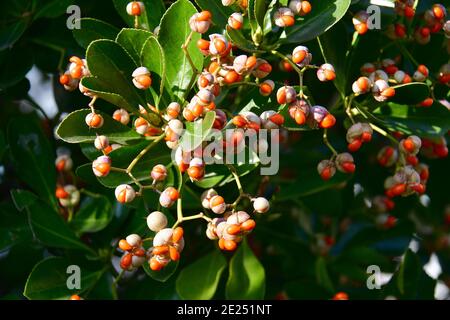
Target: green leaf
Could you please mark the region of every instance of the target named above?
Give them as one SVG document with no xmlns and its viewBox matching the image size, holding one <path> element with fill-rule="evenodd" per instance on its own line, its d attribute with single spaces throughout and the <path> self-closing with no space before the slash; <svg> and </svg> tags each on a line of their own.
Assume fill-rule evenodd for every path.
<svg viewBox="0 0 450 320">
<path fill-rule="evenodd" d="M 163 49 L 157 38 L 152 36 L 148 38 L 144 44 L 140 53 L 140 57 L 143 66 L 147 67 L 152 73 L 153 85 L 152 83 L 151 91 L 154 97 L 154 100 L 158 102 L 158 92 L 160 97 L 164 92 L 164 86 L 166 79 L 166 61 Z M 170 92 L 171 92 L 171 88 L 165 88 Z"/>
<path fill-rule="evenodd" d="M 261 29 L 264 27 L 264 19 L 266 12 L 265 0 L 254 0 L 254 15 L 256 20 L 258 24 Z"/>
<path fill-rule="evenodd" d="M 197 12 L 193 4 L 186 0 L 178 0 L 167 10 L 162 19 L 158 39 L 163 48 L 167 64 L 166 70 L 167 84 L 172 90 L 175 96 L 182 98 L 189 89 L 189 85 L 192 85 L 191 80 L 194 74 L 188 60 L 181 47 L 185 42 L 191 31 L 189 24 L 190 17 Z M 200 39 L 199 33 L 193 33 L 191 40 L 187 48 L 193 63 L 197 70 L 201 70 L 203 66 L 203 57 L 196 46 L 196 42 Z"/>
<path fill-rule="evenodd" d="M 161 270 L 159 271 L 154 271 L 150 269 L 149 265 L 150 264 L 146 262 L 143 264 L 143 268 L 147 275 L 151 277 L 153 279 L 160 282 L 165 282 L 170 279 L 177 269 L 179 264 L 179 261 L 173 262 L 175 261 L 171 261 L 168 265 Z"/>
<path fill-rule="evenodd" d="M 169 165 L 171 162 L 171 155 L 166 146 L 162 141 L 151 147 L 151 150 L 145 154 L 135 166 L 131 172 L 136 179 L 142 182 L 150 179 L 150 172 L 152 167 L 157 164 Z M 113 166 L 120 168 L 126 168 L 141 151 L 150 144 L 153 143 L 145 140 L 133 145 L 127 146 L 123 146 L 111 152 L 109 155 L 113 161 Z M 125 183 L 129 184 L 133 182 L 129 175 L 123 172 L 111 171 L 106 177 L 98 178 L 98 179 L 105 187 L 114 188 L 120 184 Z M 91 181 L 96 178 L 92 172 L 92 164 L 81 165 L 76 171 L 76 174 L 87 181 Z M 170 178 L 171 171 L 169 171 L 168 178 Z"/>
<path fill-rule="evenodd" d="M 29 185 L 39 196 L 47 201 L 56 208 L 56 199 L 54 194 L 56 186 L 56 171 L 54 165 L 53 151 L 50 146 L 48 138 L 44 136 L 42 130 L 38 124 L 30 118 L 23 117 L 21 118 L 15 118 L 10 121 L 8 129 L 8 142 L 14 161 L 17 175 Z"/>
<path fill-rule="evenodd" d="M 29 216 L 31 226 L 36 237 L 44 244 L 51 247 L 71 249 L 80 249 L 94 253 L 96 252 L 80 241 L 69 227 L 63 220 L 56 211 L 41 201 L 36 201 L 26 208 Z"/>
<path fill-rule="evenodd" d="M 18 41 L 23 34 L 27 28 L 27 23 L 25 20 L 21 19 L 11 24 L 6 27 L 2 28 L 2 30 L 0 30 L 0 51 L 10 48 Z"/>
<path fill-rule="evenodd" d="M 204 178 L 200 181 L 196 181 L 195 184 L 201 188 L 205 188 L 220 187 L 234 181 L 234 178 L 230 171 L 227 167 L 222 164 L 212 164 L 207 166 L 206 172 Z M 246 163 L 234 165 L 235 168 L 240 178 L 248 174 L 254 170 L 259 166 L 259 163 Z M 246 148 L 244 152 L 248 152 L 248 148 Z"/>
<path fill-rule="evenodd" d="M 145 6 L 145 12 L 138 17 L 139 25 L 142 29 L 153 31 L 159 24 L 161 19 L 165 11 L 165 7 L 162 0 L 141 0 Z M 134 17 L 127 14 L 126 9 L 127 6 L 130 1 L 128 0 L 113 0 L 114 5 L 116 9 L 119 14 L 123 19 L 130 27 L 134 27 Z"/>
<path fill-rule="evenodd" d="M 430 96 L 430 91 L 427 85 L 423 83 L 414 82 L 414 83 L 403 84 L 392 87 L 395 89 L 395 95 L 388 101 L 395 103 L 403 104 L 408 105 L 413 105 L 418 104 Z"/>
<path fill-rule="evenodd" d="M 434 299 L 434 293 L 436 284 L 436 280 L 429 277 L 423 269 L 423 266 L 418 255 L 409 248 L 404 255 L 401 264 L 387 285 L 383 288 L 384 294 L 392 294 L 401 299 L 409 299 L 407 300 L 416 299 L 420 300 L 427 299 Z"/>
<path fill-rule="evenodd" d="M 186 122 L 186 129 L 182 136 L 180 141 L 180 145 L 184 151 L 188 151 L 195 150 L 201 143 L 207 139 L 214 123 L 215 119 L 215 111 L 208 111 L 204 118 L 193 122 Z"/>
<path fill-rule="evenodd" d="M 184 268 L 179 275 L 176 282 L 176 290 L 182 299 L 195 300 L 207 300 L 213 297 L 215 293 L 221 276 L 228 263 L 219 251 L 215 250 Z"/>
<path fill-rule="evenodd" d="M 11 190 L 11 196 L 14 203 L 14 204 L 19 211 L 21 211 L 26 207 L 31 205 L 37 200 L 37 196 L 33 193 L 26 190 L 18 189 L 15 189 Z"/>
<path fill-rule="evenodd" d="M 96 197 L 89 197 L 83 201 L 79 210 L 75 215 L 74 219 L 71 221 L 71 225 L 76 231 L 81 233 L 90 232 L 95 232 L 99 231 L 103 229 L 108 225 L 112 218 L 113 213 L 111 205 L 109 200 L 104 196 L 99 195 Z"/>
<path fill-rule="evenodd" d="M 0 74 L 0 91 L 15 85 L 25 78 L 26 75 L 33 65 L 33 57 L 29 51 L 18 47 L 14 47 L 11 49 L 0 51 L 0 70 L 3 70 Z"/>
<path fill-rule="evenodd" d="M 399 131 L 409 135 L 413 134 L 421 136 L 443 136 L 450 128 L 450 119 L 449 115 L 450 111 L 440 103 L 436 102 L 429 108 L 421 107 L 414 107 L 406 105 L 402 105 L 389 102 L 389 103 L 375 110 L 374 113 L 378 119 L 382 121 L 381 123 L 389 129 L 395 131 Z"/>
<path fill-rule="evenodd" d="M 114 105 L 125 109 L 130 112 L 135 112 L 136 110 L 134 105 L 119 94 L 110 92 L 110 85 L 106 82 L 94 77 L 85 77 L 81 79 L 81 84 L 88 89 L 98 97 Z"/>
<path fill-rule="evenodd" d="M 316 274 L 317 283 L 331 293 L 335 292 L 332 281 L 331 280 L 328 273 L 326 263 L 323 257 L 319 257 L 316 262 L 315 268 Z"/>
<path fill-rule="evenodd" d="M 336 78 L 333 82 L 336 87 L 341 93 L 345 95 L 347 77 L 346 70 L 346 52 L 349 46 L 346 28 L 343 23 L 337 23 L 328 31 L 317 38 L 318 39 L 322 54 L 326 63 L 330 63 L 335 68 Z"/>
<path fill-rule="evenodd" d="M 30 228 L 26 215 L 25 215 L 18 211 L 11 202 L 0 203 L 0 253 L 4 254 L 3 253 L 7 250 L 11 249 L 20 245 L 26 245 L 29 250 L 30 243 L 33 239 L 33 235 Z M 2 258 L 1 260 L 7 260 Z"/>
<path fill-rule="evenodd" d="M 286 38 L 281 39 L 281 43 L 285 43 L 300 44 L 313 39 L 319 36 L 328 30 L 344 16 L 350 6 L 351 0 L 323 0 L 318 2 L 315 2 L 312 10 L 310 14 L 306 15 L 303 21 L 297 23 L 293 26 L 286 29 Z"/>
<path fill-rule="evenodd" d="M 313 194 L 331 188 L 338 186 L 347 181 L 352 176 L 338 173 L 331 179 L 325 182 L 315 170 L 309 170 L 307 171 L 302 171 L 299 175 L 295 180 L 295 181 L 283 183 L 280 184 L 281 191 L 277 196 L 277 200 L 283 200 L 296 198 Z"/>
<path fill-rule="evenodd" d="M 138 66 L 131 57 L 121 45 L 111 40 L 96 40 L 91 43 L 87 49 L 86 54 L 87 63 L 92 76 L 96 77 L 101 80 L 103 91 L 115 94 L 122 96 L 127 103 L 133 109 L 127 109 L 128 111 L 138 113 L 139 105 L 146 105 L 143 92 L 134 86 L 132 80 L 132 74 Z M 127 108 L 127 106 L 122 107 Z"/>
<path fill-rule="evenodd" d="M 110 142 L 125 143 L 132 140 L 141 139 L 140 135 L 130 128 L 113 119 L 108 115 L 99 111 L 95 111 L 100 114 L 101 114 L 104 120 L 104 123 L 102 127 L 98 129 L 89 128 L 85 122 L 85 116 L 92 111 L 89 109 L 81 109 L 71 113 L 61 122 L 56 131 L 57 135 L 66 142 L 70 143 L 93 142 L 97 135 L 104 135 L 109 138 Z"/>
<path fill-rule="evenodd" d="M 265 270 L 248 245 L 246 240 L 244 240 L 230 262 L 230 266 L 229 277 L 226 285 L 225 294 L 228 299 L 263 299 L 265 294 Z"/>
<path fill-rule="evenodd" d="M 96 40 L 103 39 L 107 39 L 114 40 L 119 31 L 118 29 L 110 24 L 100 20 L 91 18 L 80 18 L 81 29 L 73 29 L 73 35 L 78 44 L 84 48 L 87 48 L 91 42 Z"/>
<path fill-rule="evenodd" d="M 27 298 L 31 300 L 66 299 L 67 300 L 72 294 L 81 294 L 89 290 L 96 283 L 103 273 L 103 270 L 94 269 L 84 263 L 81 267 L 80 274 L 80 289 L 68 289 L 68 283 L 71 283 L 69 278 L 73 273 L 67 272 L 69 266 L 74 265 L 74 262 L 62 257 L 48 257 L 36 264 L 28 277 L 23 294 Z"/>
<path fill-rule="evenodd" d="M 229 16 L 233 13 L 232 7 L 223 6 L 220 0 L 194 0 L 202 10 L 206 10 L 210 11 L 212 15 L 212 19 L 213 23 L 223 29 L 227 26 Z"/>
<path fill-rule="evenodd" d="M 254 53 L 261 53 L 264 51 L 259 50 L 254 44 L 252 41 L 248 40 L 240 30 L 235 30 L 229 27 L 227 27 L 227 31 L 226 31 L 228 36 L 231 40 L 233 44 L 237 46 L 240 49 L 247 52 Z"/>
<path fill-rule="evenodd" d="M 117 35 L 115 41 L 121 45 L 130 55 L 134 60 L 137 65 L 142 65 L 141 54 L 144 44 L 149 38 L 153 36 L 151 32 L 144 30 L 139 29 L 123 28 Z"/>
</svg>

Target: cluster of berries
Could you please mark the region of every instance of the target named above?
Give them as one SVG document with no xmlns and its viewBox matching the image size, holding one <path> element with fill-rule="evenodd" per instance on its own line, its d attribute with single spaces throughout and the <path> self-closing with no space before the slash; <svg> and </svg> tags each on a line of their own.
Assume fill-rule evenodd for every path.
<svg viewBox="0 0 450 320">
<path fill-rule="evenodd" d="M 55 161 L 55 165 L 58 176 L 57 187 L 56 185 L 55 195 L 59 203 L 62 208 L 72 209 L 78 205 L 80 201 L 80 192 L 74 184 L 68 183 L 73 175 L 72 171 L 73 165 L 73 161 L 70 154 L 70 151 L 65 149 L 57 149 L 57 157 Z M 68 219 L 72 219 L 69 216 Z"/>
<path fill-rule="evenodd" d="M 213 189 L 208 189 L 201 195 L 202 205 L 205 209 L 209 210 L 218 215 L 223 215 L 222 217 L 212 219 L 208 224 L 206 232 L 207 237 L 212 240 L 218 240 L 218 244 L 221 250 L 233 251 L 237 248 L 237 244 L 242 241 L 243 237 L 249 233 L 255 228 L 256 224 L 255 220 L 251 219 L 250 215 L 244 211 L 226 211 L 232 207 L 232 205 L 227 205 L 223 197 L 217 194 L 217 192 Z M 266 213 L 270 207 L 268 200 L 263 197 L 257 197 L 259 198 L 251 199 L 255 213 Z"/>
<path fill-rule="evenodd" d="M 291 0 L 288 5 L 288 7 L 280 7 L 274 14 L 274 21 L 277 26 L 282 28 L 289 27 L 294 25 L 296 20 L 294 16 L 304 16 L 311 12 L 312 8 L 310 1 L 295 0 Z"/>
</svg>

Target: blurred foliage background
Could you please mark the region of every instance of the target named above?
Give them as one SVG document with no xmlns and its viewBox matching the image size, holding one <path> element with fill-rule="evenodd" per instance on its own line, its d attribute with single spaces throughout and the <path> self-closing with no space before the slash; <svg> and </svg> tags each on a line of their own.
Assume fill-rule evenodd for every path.
<svg viewBox="0 0 450 320">
<path fill-rule="evenodd" d="M 55 199 L 44 190 L 54 190 L 57 179 L 54 164 L 57 147 L 70 149 L 75 168 L 89 161 L 78 145 L 69 145 L 55 138 L 54 130 L 63 115 L 88 105 L 89 101 L 84 95 L 67 93 L 58 83 L 59 74 L 65 70 L 68 56 L 84 56 L 85 52 L 66 26 L 68 5 L 77 4 L 81 9 L 82 17 L 92 17 L 106 22 L 119 29 L 126 25 L 111 1 L 63 0 L 19 0 L 10 2 L 3 1 L 0 6 L 0 276 L 0 299 L 24 299 L 23 291 L 31 270 L 39 263 L 42 274 L 35 273 L 27 298 L 63 298 L 71 293 L 64 288 L 65 278 L 57 274 L 69 263 L 81 265 L 83 272 L 83 288 L 80 295 L 87 299 L 181 299 L 185 289 L 177 287 L 177 280 L 185 276 L 180 271 L 196 261 L 199 269 L 206 272 L 207 268 L 222 268 L 216 283 L 218 289 L 210 297 L 199 289 L 190 298 L 224 298 L 227 278 L 231 268 L 240 274 L 251 274 L 254 270 L 241 270 L 243 263 L 227 268 L 209 262 L 224 259 L 216 256 L 215 243 L 204 238 L 205 224 L 187 223 L 184 228 L 188 244 L 177 269 L 164 283 L 149 276 L 142 270 L 123 277 L 118 288 L 112 281 L 116 275 L 119 256 L 114 250 L 115 241 L 132 232 L 142 233 L 146 227 L 144 219 L 156 198 L 149 198 L 132 206 L 117 205 L 112 193 L 93 179 L 67 178 L 76 181 L 86 191 L 81 207 L 96 214 L 105 226 L 99 230 L 86 229 L 63 221 L 44 214 L 59 210 Z M 265 278 L 263 286 L 255 297 L 273 299 L 330 299 L 336 292 L 344 291 L 353 299 L 383 299 L 390 296 L 408 299 L 448 298 L 450 282 L 450 248 L 441 241 L 450 235 L 448 180 L 449 159 L 425 159 L 431 170 L 426 195 L 396 199 L 395 209 L 389 213 L 399 219 L 395 227 L 385 230 L 377 226 L 370 200 L 384 192 L 383 183 L 388 172 L 377 164 L 376 155 L 387 140 L 378 135 L 355 156 L 358 171 L 350 177 L 338 173 L 329 183 L 322 182 L 316 171 L 317 162 L 327 154 L 321 135 L 314 131 L 289 133 L 289 140 L 281 148 L 280 174 L 273 177 L 260 177 L 258 169 L 241 178 L 246 190 L 271 198 L 272 206 L 270 213 L 259 218 L 257 227 L 248 240 L 248 246 L 264 268 Z M 380 47 L 390 39 L 379 33 L 369 34 L 358 43 L 356 71 L 363 62 L 375 60 L 380 54 Z M 449 58 L 438 39 L 423 47 L 415 47 L 413 54 L 435 71 Z M 305 83 L 317 104 L 332 106 L 338 97 L 333 83 L 319 84 L 314 74 L 306 74 Z M 345 51 L 346 39 L 350 41 L 352 32 L 351 15 L 347 15 L 326 34 L 332 35 L 344 30 L 345 38 L 335 37 L 336 52 Z M 238 90 L 222 103 L 236 113 L 250 102 L 255 95 Z M 380 290 L 369 290 L 366 285 L 368 265 L 379 265 L 385 284 Z M 330 140 L 340 151 L 346 148 L 344 123 L 338 121 L 339 125 L 331 130 Z M 280 71 L 277 59 L 271 59 L 274 69 L 271 79 L 282 82 L 297 76 Z M 184 203 L 194 214 L 201 189 L 193 186 L 191 200 Z M 316 65 L 323 60 L 316 40 L 305 43 L 313 54 Z M 234 185 L 228 184 L 218 189 L 229 201 L 237 195 Z M 328 236 L 335 242 L 326 253 L 319 253 L 318 244 Z M 352 13 L 368 5 L 365 1 L 353 1 Z M 431 118 L 417 124 L 425 128 L 433 127 Z M 431 1 L 420 1 L 418 12 L 430 6 Z M 387 50 L 381 54 L 383 59 L 399 53 Z M 38 291 L 53 282 L 58 289 Z M 211 254 L 210 260 L 198 262 L 205 254 Z M 232 260 L 233 253 L 224 253 L 225 260 Z M 253 255 L 243 250 L 241 260 Z M 287 45 L 282 52 L 291 52 L 293 45 Z M 340 120 L 344 118 L 343 111 L 335 110 Z M 347 81 L 351 83 L 355 77 L 353 72 Z M 57 236 L 50 230 L 62 230 Z M 249 285 L 249 277 L 241 281 Z M 191 284 L 199 280 L 193 276 Z M 100 102 L 100 107 L 111 107 Z"/>
</svg>

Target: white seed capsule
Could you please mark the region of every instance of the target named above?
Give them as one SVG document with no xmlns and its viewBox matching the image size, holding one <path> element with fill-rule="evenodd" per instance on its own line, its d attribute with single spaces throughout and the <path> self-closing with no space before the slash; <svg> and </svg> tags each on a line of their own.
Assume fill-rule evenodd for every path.
<svg viewBox="0 0 450 320">
<path fill-rule="evenodd" d="M 225 212 L 226 208 L 226 204 L 222 196 L 216 195 L 217 196 L 213 196 L 210 200 L 210 207 L 213 212 L 217 214 L 221 214 Z"/>
<path fill-rule="evenodd" d="M 172 243 L 173 229 L 171 228 L 166 228 L 159 231 L 158 231 L 153 240 L 153 246 L 155 247 L 167 245 Z"/>
<path fill-rule="evenodd" d="M 65 198 L 59 198 L 59 201 L 62 207 L 72 207 L 77 206 L 80 200 L 80 193 L 77 188 L 73 185 L 66 185 L 65 187 L 64 185 L 64 190 L 69 196 Z"/>
<path fill-rule="evenodd" d="M 167 226 L 168 222 L 167 218 L 162 212 L 158 211 L 153 211 L 147 218 L 147 224 L 150 230 L 152 231 L 157 232 L 163 229 Z"/>
<path fill-rule="evenodd" d="M 264 213 L 268 211 L 270 207 L 269 201 L 265 198 L 263 197 L 259 197 L 255 199 L 253 203 L 253 206 L 256 212 L 260 213 Z"/>
<path fill-rule="evenodd" d="M 143 2 L 133 1 L 127 4 L 126 10 L 128 15 L 135 16 L 140 16 L 143 12 L 145 9 L 144 3 Z"/>
<path fill-rule="evenodd" d="M 277 129 L 278 127 L 278 125 L 271 121 L 270 118 L 276 114 L 277 114 L 277 112 L 272 110 L 268 110 L 261 113 L 260 117 L 262 125 L 263 128 L 268 129 Z"/>
<path fill-rule="evenodd" d="M 173 132 L 179 136 L 181 136 L 183 132 L 183 124 L 180 120 L 176 119 L 173 119 L 168 122 L 168 126 Z"/>
<path fill-rule="evenodd" d="M 94 141 L 94 144 L 95 148 L 99 150 L 103 150 L 109 146 L 109 140 L 106 136 L 102 135 L 99 136 L 98 135 Z"/>
<path fill-rule="evenodd" d="M 152 82 L 151 75 L 150 71 L 145 67 L 138 67 L 133 73 L 132 75 L 133 79 L 133 83 L 135 87 L 141 90 L 145 90 L 149 88 L 150 87 Z"/>
<path fill-rule="evenodd" d="M 89 128 L 99 128 L 103 126 L 104 120 L 102 116 L 101 115 L 94 112 L 91 112 L 85 117 L 85 121 Z"/>
<path fill-rule="evenodd" d="M 227 218 L 226 223 L 229 225 L 239 225 L 251 218 L 250 217 L 245 211 L 239 211 L 232 214 Z"/>
<path fill-rule="evenodd" d="M 242 28 L 243 24 L 243 17 L 241 13 L 235 12 L 229 17 L 228 21 L 228 25 L 232 28 L 238 30 Z"/>
<path fill-rule="evenodd" d="M 204 191 L 201 196 L 201 201 L 203 208 L 208 209 L 210 209 L 210 202 L 211 198 L 219 194 L 213 189 L 209 189 L 205 191 Z"/>
<path fill-rule="evenodd" d="M 134 200 L 136 193 L 134 189 L 129 185 L 125 184 L 123 184 L 118 186 L 115 190 L 115 194 L 117 201 L 123 204 L 124 203 L 128 203 Z"/>
<path fill-rule="evenodd" d="M 130 119 L 129 113 L 124 109 L 120 108 L 122 109 L 117 109 L 113 114 L 113 119 L 117 121 L 118 121 L 124 125 L 126 125 L 129 123 Z"/>
<path fill-rule="evenodd" d="M 166 179 L 167 175 L 167 170 L 165 166 L 160 164 L 154 166 L 151 172 L 151 176 L 153 180 L 158 181 L 162 181 Z"/>
<path fill-rule="evenodd" d="M 127 236 L 125 240 L 129 243 L 128 244 L 132 246 L 133 247 L 137 247 L 141 245 L 142 244 L 142 240 L 140 236 L 136 234 L 131 234 Z"/>
<path fill-rule="evenodd" d="M 166 113 L 163 117 L 167 120 L 171 120 L 177 118 L 180 112 L 181 108 L 179 103 L 175 102 L 171 102 L 167 107 L 166 109 Z"/>
<path fill-rule="evenodd" d="M 93 173 L 98 177 L 104 177 L 108 175 L 110 171 L 111 164 L 111 160 L 109 156 L 101 156 L 99 157 L 93 161 L 92 165 Z"/>
<path fill-rule="evenodd" d="M 58 156 L 55 161 L 55 166 L 56 166 L 58 171 L 69 171 L 71 170 L 73 166 L 73 162 L 70 156 L 71 155 L 64 154 L 59 156 Z"/>
</svg>

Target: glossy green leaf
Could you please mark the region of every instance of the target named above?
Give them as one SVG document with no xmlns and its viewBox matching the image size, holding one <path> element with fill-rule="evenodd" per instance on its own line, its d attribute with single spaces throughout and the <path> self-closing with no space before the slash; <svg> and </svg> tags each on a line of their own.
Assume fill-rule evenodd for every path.
<svg viewBox="0 0 450 320">
<path fill-rule="evenodd" d="M 227 262 L 220 251 L 216 250 L 197 260 L 183 269 L 180 273 L 177 279 L 176 284 L 177 291 L 181 298 L 191 300 L 207 300 L 212 298 L 215 293 L 221 276 L 227 265 Z"/>
<path fill-rule="evenodd" d="M 45 4 L 41 6 L 37 12 L 33 17 L 35 20 L 41 18 L 56 18 L 64 14 L 66 14 L 68 7 L 73 4 L 73 0 L 48 0 L 50 1 L 45 1 Z"/>
<path fill-rule="evenodd" d="M 132 74 L 137 67 L 139 67 L 121 45 L 111 40 L 96 40 L 91 43 L 87 49 L 86 54 L 87 64 L 92 75 L 100 80 L 102 84 L 102 91 L 122 96 L 128 104 L 122 107 L 132 106 L 128 111 L 134 112 L 138 112 L 140 105 L 146 105 L 143 92 L 135 87 L 132 81 Z M 91 86 L 86 86 L 89 90 Z"/>
<path fill-rule="evenodd" d="M 106 82 L 94 77 L 85 77 L 81 79 L 81 84 L 88 89 L 98 97 L 118 107 L 123 108 L 130 112 L 136 112 L 134 105 L 119 94 L 110 92 L 110 85 Z"/>
<path fill-rule="evenodd" d="M 84 264 L 81 266 L 80 275 L 80 289 L 69 289 L 67 285 L 71 283 L 69 278 L 73 273 L 67 268 L 75 263 L 62 257 L 48 257 L 36 264 L 29 276 L 23 293 L 25 297 L 31 300 L 40 300 L 59 299 L 68 300 L 71 295 L 76 294 L 82 295 L 82 293 L 88 291 L 96 283 L 103 273 L 101 270 L 93 270 Z"/>
<path fill-rule="evenodd" d="M 336 75 L 336 79 L 332 81 L 336 87 L 342 94 L 346 94 L 345 90 L 347 81 L 346 66 L 347 61 L 346 56 L 346 52 L 349 46 L 349 41 L 344 23 L 337 23 L 328 31 L 317 38 L 324 58 L 325 62 L 333 65 Z"/>
<path fill-rule="evenodd" d="M 54 164 L 54 154 L 50 145 L 48 138 L 44 136 L 42 130 L 38 124 L 30 118 L 23 117 L 21 118 L 15 118 L 10 121 L 8 129 L 8 141 L 15 165 L 17 175 L 27 183 L 41 198 L 56 207 L 56 199 L 54 195 L 56 182 L 56 174 Z"/>
<path fill-rule="evenodd" d="M 265 294 L 265 272 L 264 268 L 255 256 L 245 240 L 244 240 L 234 255 L 230 262 L 229 277 L 226 285 L 225 294 L 228 299 L 263 299 Z"/>
<path fill-rule="evenodd" d="M 421 136 L 443 136 L 450 128 L 450 123 L 449 110 L 439 103 L 435 103 L 430 108 L 420 107 L 414 107 L 401 104 L 389 103 L 374 111 L 374 115 L 380 120 L 384 126 L 393 131 L 399 131 L 408 134 L 415 134 Z"/>
<path fill-rule="evenodd" d="M 142 49 L 139 54 L 143 66 L 147 67 L 152 73 L 153 84 L 151 88 L 152 92 L 156 92 L 154 100 L 159 101 L 157 97 L 162 95 L 164 92 L 164 86 L 166 79 L 166 60 L 163 49 L 157 38 L 152 36 L 153 37 L 149 37 L 143 45 Z M 166 88 L 167 92 L 171 92 L 171 88 Z"/>
<path fill-rule="evenodd" d="M 51 247 L 71 249 L 79 249 L 94 253 L 92 249 L 80 241 L 58 213 L 46 204 L 40 201 L 36 201 L 26 208 L 29 216 L 30 223 L 36 237 L 44 244 Z"/>
<path fill-rule="evenodd" d="M 327 181 L 324 181 L 317 172 L 316 170 L 309 170 L 307 171 L 302 171 L 299 175 L 294 181 L 283 183 L 280 184 L 281 192 L 277 196 L 277 200 L 283 200 L 296 198 L 309 195 L 331 188 L 335 187 L 344 183 L 351 177 L 348 175 L 338 173 L 331 179 Z"/>
<path fill-rule="evenodd" d="M 191 32 L 189 25 L 189 20 L 191 16 L 197 12 L 193 4 L 187 0 L 178 0 L 167 10 L 162 19 L 158 36 L 158 40 L 163 48 L 167 63 L 166 69 L 167 85 L 171 88 L 175 96 L 182 98 L 188 89 L 189 85 L 194 84 L 190 81 L 194 75 L 193 71 L 186 56 L 181 48 L 184 43 Z M 187 48 L 193 63 L 197 70 L 201 70 L 203 66 L 203 57 L 196 46 L 196 42 L 200 39 L 199 33 L 193 33 L 191 40 Z"/>
<path fill-rule="evenodd" d="M 316 274 L 317 283 L 331 293 L 334 293 L 334 289 L 333 284 L 328 273 L 326 263 L 323 257 L 319 257 L 316 262 L 315 268 Z"/>
<path fill-rule="evenodd" d="M 108 225 L 112 218 L 113 213 L 111 205 L 109 200 L 104 196 L 99 195 L 96 197 L 90 197 L 86 199 L 81 203 L 81 207 L 76 213 L 73 220 L 71 221 L 71 225 L 76 231 L 81 233 L 90 232 L 95 232 L 99 231 L 103 229 Z"/>
<path fill-rule="evenodd" d="M 26 215 L 21 212 L 10 202 L 5 202 L 0 204 L 0 253 L 4 254 L 3 253 L 8 250 L 20 244 L 25 244 L 28 246 L 33 239 L 33 235 L 30 228 Z"/>
<path fill-rule="evenodd" d="M 131 172 L 136 179 L 140 182 L 151 181 L 150 172 L 154 165 L 161 164 L 168 165 L 171 161 L 170 154 L 164 144 L 160 143 L 157 147 L 149 151 L 135 166 Z M 106 187 L 110 188 L 114 188 L 123 183 L 132 184 L 133 182 L 130 176 L 123 172 L 112 171 L 105 177 L 98 178 L 98 181 Z M 114 151 L 109 154 L 115 167 L 121 168 L 125 168 L 131 163 L 131 153 L 127 155 L 127 152 L 134 152 L 137 150 L 143 150 L 138 148 L 129 148 L 123 147 Z M 94 176 L 92 170 L 92 164 L 88 163 L 79 167 L 76 172 L 76 174 L 87 181 L 91 181 Z"/>
<path fill-rule="evenodd" d="M 26 190 L 18 189 L 15 189 L 11 190 L 11 196 L 14 203 L 14 204 L 19 211 L 21 211 L 28 206 L 32 205 L 37 199 L 37 196 L 33 193 Z"/>
<path fill-rule="evenodd" d="M 212 20 L 214 24 L 224 29 L 228 22 L 228 18 L 233 12 L 232 8 L 228 6 L 223 6 L 221 0 L 194 0 L 202 10 L 207 10 L 211 12 L 212 16 Z"/>
<path fill-rule="evenodd" d="M 344 16 L 350 6 L 351 0 L 323 0 L 313 4 L 313 10 L 307 15 L 306 15 L 303 21 L 297 22 L 292 27 L 286 28 L 286 37 L 280 41 L 284 43 L 301 44 L 309 40 L 311 40 L 322 34 L 328 30 Z"/>
<path fill-rule="evenodd" d="M 96 40 L 103 39 L 107 39 L 114 40 L 119 32 L 119 30 L 115 27 L 110 24 L 100 20 L 91 18 L 80 18 L 81 29 L 73 29 L 73 35 L 78 44 L 84 48 L 87 48 L 91 42 Z"/>
<path fill-rule="evenodd" d="M 427 85 L 423 83 L 415 82 L 411 83 L 394 86 L 395 91 L 395 95 L 388 101 L 395 103 L 403 104 L 408 105 L 413 105 L 418 104 L 430 96 L 430 91 Z"/>
<path fill-rule="evenodd" d="M 145 6 L 145 11 L 138 19 L 139 23 L 139 27 L 147 30 L 152 31 L 159 25 L 161 18 L 165 12 L 165 8 L 164 4 L 162 0 L 142 0 Z M 113 0 L 114 5 L 116 9 L 119 14 L 127 24 L 131 27 L 135 27 L 135 21 L 134 17 L 127 14 L 126 9 L 127 6 L 130 1 L 128 0 Z"/>
<path fill-rule="evenodd" d="M 264 25 L 264 19 L 266 11 L 265 0 L 254 0 L 254 15 L 257 22 L 260 28 L 263 29 Z"/>
<path fill-rule="evenodd" d="M 429 277 L 427 273 L 423 270 L 423 266 L 417 253 L 415 253 L 410 249 L 407 250 L 400 265 L 387 285 L 383 289 L 385 295 L 393 295 L 400 299 L 405 299 L 409 300 L 416 299 L 420 300 L 427 299 L 434 299 L 434 296 L 436 284 L 436 280 Z"/>
<path fill-rule="evenodd" d="M 142 137 L 128 126 L 123 125 L 119 122 L 114 120 L 111 116 L 99 111 L 95 111 L 103 116 L 104 122 L 103 126 L 98 129 L 89 128 L 85 122 L 85 116 L 92 111 L 89 109 L 81 109 L 71 113 L 61 122 L 56 131 L 57 135 L 63 140 L 70 143 L 93 142 L 97 135 L 104 135 L 108 137 L 110 142 L 125 143 L 132 140 L 140 139 Z"/>
<path fill-rule="evenodd" d="M 141 60 L 141 54 L 144 44 L 149 38 L 153 36 L 151 32 L 144 30 L 138 29 L 124 28 L 117 34 L 116 41 L 118 43 L 127 51 L 134 60 L 137 65 L 142 65 Z"/>
<path fill-rule="evenodd" d="M 195 150 L 201 143 L 207 139 L 214 123 L 215 119 L 215 111 L 209 111 L 204 118 L 193 122 L 187 122 L 185 131 L 182 136 L 180 141 L 180 145 L 184 151 L 188 151 Z"/>
<path fill-rule="evenodd" d="M 254 43 L 245 37 L 241 30 L 235 30 L 231 28 L 227 27 L 227 34 L 230 39 L 231 39 L 232 43 L 242 50 L 250 53 L 254 53 L 263 52 L 256 47 Z"/>
<path fill-rule="evenodd" d="M 0 51 L 10 48 L 18 41 L 23 34 L 27 28 L 28 23 L 24 20 L 19 20 L 5 27 L 0 30 Z"/>
</svg>

